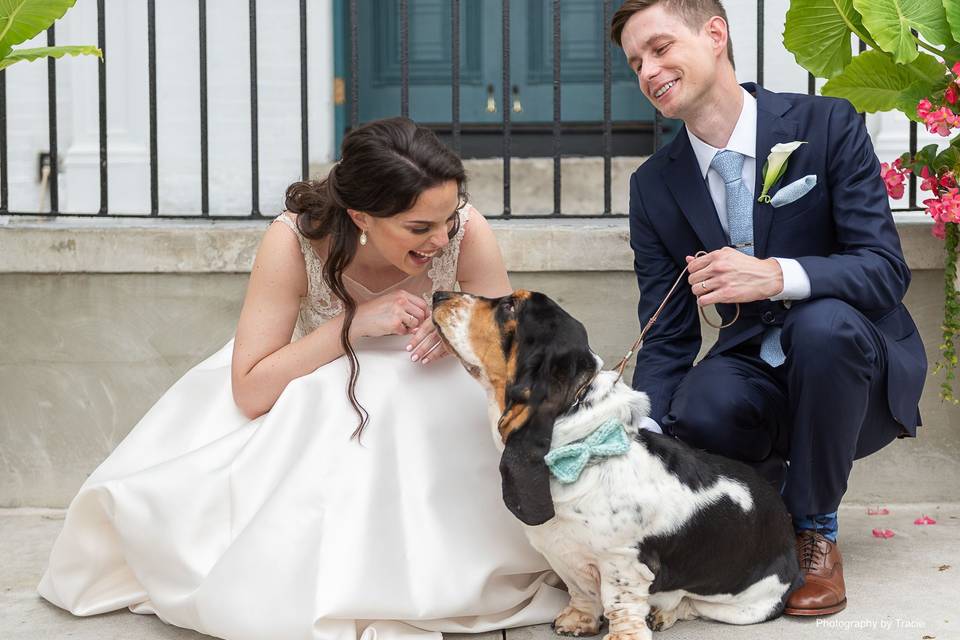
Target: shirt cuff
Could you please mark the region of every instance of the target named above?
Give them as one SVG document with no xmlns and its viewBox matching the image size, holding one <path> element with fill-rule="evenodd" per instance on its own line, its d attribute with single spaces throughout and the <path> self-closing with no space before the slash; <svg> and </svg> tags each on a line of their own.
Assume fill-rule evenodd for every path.
<svg viewBox="0 0 960 640">
<path fill-rule="evenodd" d="M 783 290 L 778 294 L 771 297 L 770 300 L 774 301 L 785 300 L 802 300 L 808 298 L 811 293 L 811 286 L 808 274 L 798 261 L 793 259 L 779 258 L 774 258 L 779 264 L 781 268 L 783 277 Z"/>
<path fill-rule="evenodd" d="M 643 417 L 640 422 L 639 428 L 661 434 L 663 433 L 662 429 L 656 421 L 649 417 Z"/>
</svg>

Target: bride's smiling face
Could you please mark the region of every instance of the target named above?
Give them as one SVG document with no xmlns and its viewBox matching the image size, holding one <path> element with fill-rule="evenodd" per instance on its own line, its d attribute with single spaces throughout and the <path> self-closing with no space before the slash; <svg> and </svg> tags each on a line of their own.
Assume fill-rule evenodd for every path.
<svg viewBox="0 0 960 640">
<path fill-rule="evenodd" d="M 358 248 L 362 251 L 374 249 L 388 262 L 398 269 L 410 275 L 415 275 L 424 271 L 435 257 L 449 242 L 458 229 L 458 210 L 462 205 L 458 183 L 453 179 L 423 191 L 410 209 L 386 218 L 380 218 L 360 213 L 355 219 L 362 230 L 367 230 L 368 246 Z"/>
</svg>

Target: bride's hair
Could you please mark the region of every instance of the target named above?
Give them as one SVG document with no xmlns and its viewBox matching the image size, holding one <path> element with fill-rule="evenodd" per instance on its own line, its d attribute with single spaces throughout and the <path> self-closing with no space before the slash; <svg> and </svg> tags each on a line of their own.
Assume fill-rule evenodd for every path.
<svg viewBox="0 0 960 640">
<path fill-rule="evenodd" d="M 356 255 L 360 232 L 347 212 L 348 208 L 379 218 L 390 217 L 410 209 L 424 191 L 451 180 L 457 181 L 461 204 L 466 201 L 466 176 L 461 160 L 438 140 L 434 133 L 406 118 L 399 117 L 370 122 L 348 133 L 343 139 L 340 160 L 329 172 L 326 178 L 316 181 L 300 181 L 289 186 L 285 195 L 285 209 L 298 214 L 297 225 L 303 235 L 311 239 L 330 238 L 328 253 L 323 264 L 323 278 L 344 305 L 344 320 L 340 336 L 341 344 L 350 362 L 350 374 L 347 386 L 347 394 L 359 418 L 359 424 L 352 436 L 359 437 L 370 416 L 357 399 L 355 393 L 359 362 L 349 339 L 349 331 L 358 306 L 344 286 L 342 273 Z M 456 222 L 450 238 L 458 232 L 459 218 Z"/>
</svg>

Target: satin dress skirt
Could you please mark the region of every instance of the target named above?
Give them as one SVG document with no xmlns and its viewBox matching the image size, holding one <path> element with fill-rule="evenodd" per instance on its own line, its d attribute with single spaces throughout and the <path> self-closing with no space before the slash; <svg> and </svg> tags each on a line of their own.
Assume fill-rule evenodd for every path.
<svg viewBox="0 0 960 640">
<path fill-rule="evenodd" d="M 136 613 L 154 614 L 168 623 L 229 640 L 296 639 L 362 640 L 440 637 L 440 632 L 478 632 L 551 621 L 568 600 L 545 561 L 528 543 L 520 524 L 502 504 L 497 451 L 492 440 L 485 393 L 451 356 L 429 365 L 411 364 L 403 336 L 360 342 L 357 397 L 371 415 L 359 441 L 351 436 L 359 421 L 345 394 L 349 365 L 344 357 L 290 383 L 269 413 L 250 422 L 232 399 L 230 373 L 232 342 L 184 375 L 157 403 L 84 484 L 70 506 L 38 590 L 50 602 L 82 617 L 127 607 Z"/>
</svg>

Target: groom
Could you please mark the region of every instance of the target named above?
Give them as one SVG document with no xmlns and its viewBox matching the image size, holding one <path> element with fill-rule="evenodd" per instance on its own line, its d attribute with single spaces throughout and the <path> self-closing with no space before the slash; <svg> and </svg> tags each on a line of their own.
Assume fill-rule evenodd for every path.
<svg viewBox="0 0 960 640">
<path fill-rule="evenodd" d="M 899 436 L 915 436 L 927 360 L 915 324 L 901 301 L 911 281 L 871 143 L 858 113 L 844 100 L 769 92 L 752 83 L 737 84 L 725 11 L 718 0 L 626 0 L 612 19 L 612 40 L 621 46 L 646 98 L 665 115 L 685 124 L 672 143 L 648 159 L 631 177 L 630 232 L 640 293 L 639 318 L 646 323 L 684 266 L 689 268 L 688 284 L 671 299 L 638 356 L 633 386 L 650 394 L 652 414 L 667 433 L 703 449 L 750 463 L 779 488 L 794 521 L 805 585 L 789 598 L 787 614 L 826 615 L 846 607 L 841 557 L 837 544 L 837 513 L 854 460 L 875 452 Z M 692 366 L 702 342 L 697 308 L 715 304 L 726 326 L 704 361 Z M 764 163 L 774 144 L 803 142 L 790 154 L 786 171 L 761 202 Z"/>
</svg>

